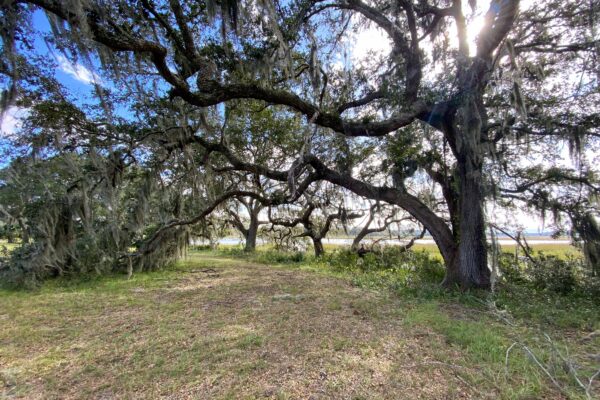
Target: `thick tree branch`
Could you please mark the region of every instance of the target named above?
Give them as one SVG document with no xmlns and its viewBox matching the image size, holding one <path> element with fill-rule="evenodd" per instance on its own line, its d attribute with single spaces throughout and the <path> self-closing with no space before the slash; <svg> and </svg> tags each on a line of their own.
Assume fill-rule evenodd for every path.
<svg viewBox="0 0 600 400">
<path fill-rule="evenodd" d="M 519 0 L 491 0 L 490 7 L 486 15 L 486 24 L 479 36 L 477 52 L 477 57 L 484 59 L 488 59 L 492 53 L 504 39 L 512 27 L 517 15 L 519 7 Z"/>
<path fill-rule="evenodd" d="M 379 90 L 370 93 L 359 99 L 345 103 L 337 107 L 337 112 L 340 114 L 347 110 L 351 108 L 359 107 L 370 103 L 375 100 L 379 99 L 384 98 L 384 91 Z"/>
</svg>

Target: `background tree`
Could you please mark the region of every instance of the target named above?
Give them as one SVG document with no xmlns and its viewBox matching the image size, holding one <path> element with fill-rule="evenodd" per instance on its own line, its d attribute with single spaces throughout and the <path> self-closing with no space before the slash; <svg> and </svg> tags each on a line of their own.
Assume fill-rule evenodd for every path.
<svg viewBox="0 0 600 400">
<path fill-rule="evenodd" d="M 399 212 L 399 209 L 390 208 L 375 202 L 369 206 L 367 219 L 354 238 L 351 247 L 352 250 L 358 250 L 361 243 L 368 235 L 389 231 L 392 224 L 396 224 L 396 227 L 399 232 L 401 222 L 410 220 L 409 216 L 403 218 L 398 216 Z M 376 226 L 371 226 L 375 222 Z"/>
<path fill-rule="evenodd" d="M 348 229 L 348 223 L 352 220 L 362 217 L 362 213 L 356 212 L 346 209 L 341 199 L 336 199 L 336 194 L 331 192 L 331 188 L 326 188 L 316 193 L 304 192 L 303 206 L 297 210 L 297 216 L 291 218 L 289 208 L 284 210 L 283 217 L 281 211 L 275 214 L 271 208 L 269 210 L 269 220 L 271 224 L 286 227 L 291 229 L 301 225 L 303 228 L 303 232 L 296 235 L 296 237 L 306 237 L 311 239 L 316 258 L 322 256 L 325 252 L 323 244 L 323 240 L 332 229 L 337 225 L 341 225 L 347 233 Z"/>
<path fill-rule="evenodd" d="M 239 211 L 239 206 L 227 208 L 227 212 L 230 216 L 230 222 L 243 236 L 245 241 L 244 250 L 247 252 L 251 252 L 255 251 L 258 232 L 260 225 L 268 224 L 268 221 L 259 220 L 260 213 L 265 207 L 257 200 L 252 198 L 236 197 L 235 201 L 243 206 L 244 210 L 241 214 Z M 248 216 L 248 225 L 246 228 L 244 221 L 246 212 Z"/>
</svg>

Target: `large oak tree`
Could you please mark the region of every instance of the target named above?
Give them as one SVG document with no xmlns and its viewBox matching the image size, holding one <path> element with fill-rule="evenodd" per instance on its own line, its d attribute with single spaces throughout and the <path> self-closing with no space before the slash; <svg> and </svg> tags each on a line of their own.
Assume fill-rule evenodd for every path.
<svg viewBox="0 0 600 400">
<path fill-rule="evenodd" d="M 256 100 L 281 112 L 305 116 L 304 126 L 295 133 L 300 149 L 286 154 L 291 163 L 275 167 L 266 162 L 245 159 L 227 140 L 215 140 L 208 129 L 194 126 L 185 119 L 177 121 L 183 135 L 170 148 L 197 146 L 206 155 L 205 162 L 227 163 L 230 168 L 288 184 L 287 201 L 296 198 L 314 181 L 325 180 L 367 198 L 396 205 L 407 211 L 427 229 L 439 248 L 447 268 L 444 285 L 489 288 L 491 276 L 487 265 L 485 204 L 488 199 L 523 191 L 558 176 L 528 171 L 525 161 L 530 143 L 558 155 L 557 143 L 564 141 L 588 146 L 598 135 L 598 60 L 597 11 L 593 2 L 550 1 L 519 8 L 519 0 L 469 1 L 467 6 L 462 0 L 380 0 L 368 2 L 361 0 L 234 1 L 90 1 L 27 0 L 5 2 L 2 13 L 6 28 L 3 32 L 4 73 L 13 77 L 5 99 L 19 99 L 19 79 L 26 79 L 20 66 L 22 44 L 32 40 L 18 22 L 40 8 L 49 16 L 58 47 L 94 65 L 96 58 L 102 65 L 103 76 L 120 85 L 119 89 L 141 102 L 148 98 L 163 98 L 198 110 L 215 109 L 216 119 L 226 119 L 230 105 Z M 389 51 L 383 58 L 371 57 L 366 64 L 343 56 L 356 31 L 367 25 L 379 28 L 389 40 Z M 420 197 L 423 182 L 432 182 L 443 205 Z M 485 10 L 482 28 L 476 34 L 471 27 L 477 10 Z M 593 178 L 593 167 L 581 162 L 578 177 Z M 582 180 L 564 173 L 562 183 L 580 185 Z M 537 159 L 538 171 L 548 166 Z M 271 154 L 280 157 L 283 145 Z M 161 232 L 179 223 L 170 223 Z M 581 84 L 570 84 L 578 77 Z"/>
</svg>

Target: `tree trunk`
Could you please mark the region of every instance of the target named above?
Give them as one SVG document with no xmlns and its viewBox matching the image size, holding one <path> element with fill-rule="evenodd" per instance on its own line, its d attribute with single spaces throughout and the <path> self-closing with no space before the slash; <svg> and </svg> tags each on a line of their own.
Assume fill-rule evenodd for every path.
<svg viewBox="0 0 600 400">
<path fill-rule="evenodd" d="M 354 239 L 351 246 L 351 250 L 355 251 L 358 250 L 359 246 L 361 242 L 368 234 L 368 232 L 362 231 L 357 234 L 357 235 Z"/>
<path fill-rule="evenodd" d="M 22 243 L 25 244 L 29 243 L 29 233 L 26 225 L 23 220 L 24 219 L 19 219 L 19 226 L 21 231 L 21 235 Z"/>
<path fill-rule="evenodd" d="M 459 114 L 460 128 L 457 137 L 457 165 L 459 182 L 458 205 L 458 220 L 459 233 L 455 236 L 458 241 L 458 249 L 457 254 L 447 266 L 446 275 L 443 284 L 448 287 L 458 285 L 464 290 L 474 288 L 489 289 L 491 285 L 490 278 L 490 271 L 487 264 L 487 244 L 485 232 L 485 218 L 484 211 L 485 197 L 483 185 L 483 152 L 481 148 L 481 118 L 478 105 L 481 99 L 474 95 L 466 101 Z"/>
<path fill-rule="evenodd" d="M 253 216 L 251 216 L 250 220 L 250 224 L 247 232 L 244 251 L 249 252 L 254 252 L 256 248 L 257 235 L 259 226 L 258 219 Z"/>
<path fill-rule="evenodd" d="M 480 225 L 469 226 L 470 221 L 478 221 L 483 222 L 483 191 L 481 187 L 482 162 L 477 162 L 475 171 L 479 173 L 474 182 L 470 182 L 469 175 L 473 178 L 473 174 L 459 173 L 459 180 L 464 174 L 465 178 L 458 182 L 460 191 L 458 195 L 459 200 L 466 196 L 472 186 L 476 189 L 475 198 L 471 199 L 466 198 L 459 205 L 458 219 L 464 219 L 455 224 L 466 232 L 464 242 L 460 239 L 462 232 L 455 234 L 443 219 L 417 198 L 403 191 L 387 187 L 379 188 L 353 178 L 347 175 L 342 175 L 315 161 L 314 166 L 323 176 L 328 181 L 346 188 L 357 194 L 371 199 L 384 201 L 398 206 L 406 210 L 422 224 L 432 236 L 442 255 L 446 268 L 446 276 L 443 282 L 444 286 L 451 287 L 457 284 L 464 288 L 475 287 L 489 287 L 489 272 L 487 266 L 485 250 L 482 255 L 480 249 L 485 249 L 485 232 Z M 479 146 L 481 120 L 469 131 L 474 136 L 475 146 Z M 460 267 L 459 254 L 460 243 L 463 243 L 463 258 L 466 262 L 464 267 Z M 465 154 L 477 155 L 476 148 L 466 149 Z M 466 157 L 459 158 L 457 153 L 458 163 L 464 162 Z M 475 252 L 467 251 L 469 247 L 473 247 Z M 471 203 L 475 204 L 474 209 L 469 209 Z M 486 270 L 488 278 L 486 283 Z M 472 163 L 477 160 L 473 158 Z"/>
<path fill-rule="evenodd" d="M 21 239 L 23 244 L 25 244 L 29 243 L 29 235 L 27 230 L 26 229 L 22 229 L 21 234 Z"/>
<path fill-rule="evenodd" d="M 321 238 L 317 238 L 313 237 L 312 239 L 314 248 L 315 256 L 316 257 L 320 257 L 325 253 Z"/>
<path fill-rule="evenodd" d="M 11 244 L 15 243 L 15 238 L 12 230 L 10 226 L 7 226 L 6 235 L 7 239 L 7 243 Z"/>
<path fill-rule="evenodd" d="M 484 209 L 484 199 L 480 186 L 476 180 L 468 177 L 461 177 L 460 210 L 460 228 L 458 250 L 453 260 L 446 260 L 446 276 L 442 284 L 447 287 L 459 286 L 463 289 L 479 288 L 484 289 L 490 289 L 490 271 L 487 264 L 487 246 L 485 232 Z"/>
</svg>

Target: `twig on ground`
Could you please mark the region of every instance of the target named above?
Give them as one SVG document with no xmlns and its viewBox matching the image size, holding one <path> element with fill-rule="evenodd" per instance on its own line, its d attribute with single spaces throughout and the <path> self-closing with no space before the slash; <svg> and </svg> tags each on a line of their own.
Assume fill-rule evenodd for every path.
<svg viewBox="0 0 600 400">
<path fill-rule="evenodd" d="M 551 381 L 560 391 L 562 393 L 566 395 L 565 391 L 555 378 L 543 365 L 537 358 L 534 354 L 527 346 L 523 344 L 518 342 L 514 342 L 507 350 L 505 358 L 505 371 L 508 376 L 508 365 L 509 357 L 510 353 L 515 346 L 518 346 L 525 350 L 529 356 L 548 377 Z"/>
<path fill-rule="evenodd" d="M 586 393 L 586 394 L 590 399 L 591 397 L 591 393 L 592 385 L 595 379 L 599 376 L 600 376 L 600 369 L 598 369 L 598 371 L 589 378 L 589 380 L 588 384 L 585 389 Z"/>
<path fill-rule="evenodd" d="M 190 270 L 186 271 L 189 273 L 205 273 L 209 274 L 213 273 L 217 273 L 217 271 L 216 270 L 212 268 L 207 268 L 209 269 L 204 269 L 198 270 L 200 269 Z"/>
<path fill-rule="evenodd" d="M 549 336 L 548 334 L 544 333 L 545 338 L 549 343 L 553 351 L 561 360 L 567 368 L 568 371 L 583 390 L 586 391 L 586 387 L 581 381 L 578 376 L 577 372 L 573 366 L 571 361 L 563 356 Z"/>
</svg>

